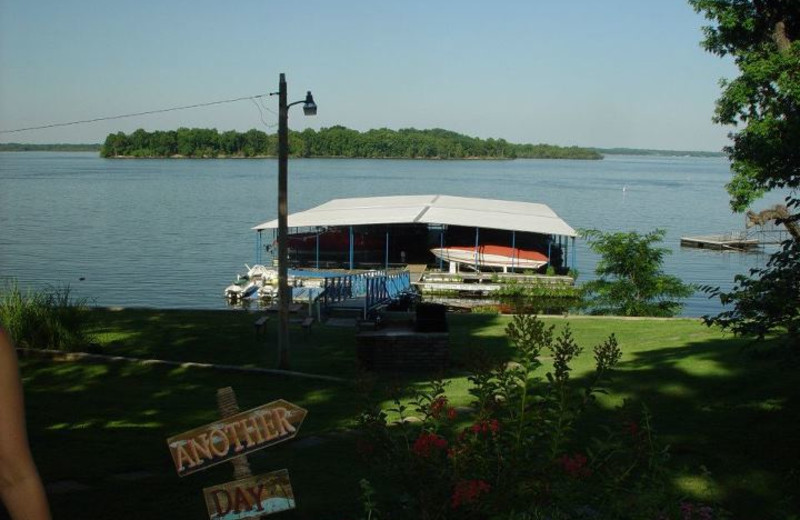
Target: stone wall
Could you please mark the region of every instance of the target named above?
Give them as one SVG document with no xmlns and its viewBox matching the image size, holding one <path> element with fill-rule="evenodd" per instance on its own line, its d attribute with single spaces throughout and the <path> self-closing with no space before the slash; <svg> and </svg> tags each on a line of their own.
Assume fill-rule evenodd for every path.
<svg viewBox="0 0 800 520">
<path fill-rule="evenodd" d="M 415 332 L 411 330 L 398 330 L 388 329 L 371 332 L 364 332 L 357 334 L 356 339 L 358 361 L 366 370 L 385 371 L 442 371 L 447 367 L 449 360 L 449 332 Z"/>
</svg>

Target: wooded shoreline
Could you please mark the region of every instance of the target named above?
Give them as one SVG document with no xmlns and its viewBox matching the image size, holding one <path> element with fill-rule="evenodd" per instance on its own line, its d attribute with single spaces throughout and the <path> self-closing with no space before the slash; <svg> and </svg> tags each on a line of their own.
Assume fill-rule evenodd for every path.
<svg viewBox="0 0 800 520">
<path fill-rule="evenodd" d="M 602 154 L 587 148 L 558 146 L 543 144 L 514 144 L 501 139 L 480 139 L 441 129 L 426 130 L 408 129 L 395 130 L 383 129 L 361 132 L 340 126 L 316 130 L 310 129 L 289 133 L 289 153 L 291 157 L 316 158 L 426 159 L 501 159 L 534 158 L 596 160 L 602 159 Z M 180 128 L 175 131 L 158 131 L 150 132 L 140 129 L 130 134 L 120 132 L 107 136 L 100 153 L 105 158 L 131 157 L 136 158 L 194 158 L 277 157 L 278 141 L 277 134 L 270 134 L 254 129 L 242 133 L 235 131 L 219 132 L 215 129 Z"/>
</svg>

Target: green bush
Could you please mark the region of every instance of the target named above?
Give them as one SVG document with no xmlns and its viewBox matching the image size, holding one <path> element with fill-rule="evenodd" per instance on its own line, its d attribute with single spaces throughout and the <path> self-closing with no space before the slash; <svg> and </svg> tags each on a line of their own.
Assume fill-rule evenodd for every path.
<svg viewBox="0 0 800 520">
<path fill-rule="evenodd" d="M 603 232 L 596 230 L 581 230 L 581 236 L 588 241 L 590 249 L 601 256 L 596 268 L 597 279 L 583 284 L 587 299 L 587 305 L 593 314 L 610 314 L 626 316 L 648 316 L 669 317 L 677 315 L 683 307 L 682 299 L 692 295 L 695 289 L 692 285 L 683 283 L 678 277 L 666 274 L 662 270 L 665 255 L 670 254 L 671 250 L 656 246 L 664 240 L 666 232 L 660 228 L 643 235 L 636 232 Z"/>
<path fill-rule="evenodd" d="M 71 296 L 69 286 L 59 287 L 51 287 L 37 291 L 22 292 L 15 280 L 7 283 L 0 294 L 0 325 L 6 329 L 17 346 L 24 348 L 51 349 L 70 351 L 81 350 L 90 344 L 90 337 L 87 332 L 90 316 L 86 298 L 76 299 Z"/>
<path fill-rule="evenodd" d="M 443 381 L 435 380 L 421 389 L 412 390 L 410 404 L 396 395 L 394 407 L 386 411 L 369 403 L 359 420 L 362 436 L 357 447 L 367 460 L 375 464 L 377 494 L 368 484 L 364 502 L 366 516 L 381 519 L 380 509 L 394 512 L 389 518 L 468 518 L 569 519 L 608 518 L 722 518 L 719 511 L 700 505 L 682 503 L 666 490 L 668 449 L 658 442 L 647 408 L 635 413 L 626 405 L 593 427 L 581 420 L 622 355 L 614 334 L 594 348 L 595 370 L 582 385 L 570 378 L 571 364 L 583 349 L 575 342 L 568 326 L 558 335 L 535 316 L 517 315 L 505 330 L 516 355 L 513 362 L 496 365 L 487 360 L 470 378 L 473 401 L 470 412 L 450 406 Z M 552 368 L 540 377 L 543 366 L 540 356 L 545 353 L 552 358 Z M 702 509 L 705 516 L 679 516 L 687 507 Z M 388 412 L 399 418 L 394 424 L 387 423 Z M 381 490 L 380 482 L 389 484 Z"/>
<path fill-rule="evenodd" d="M 556 283 L 539 282 L 522 284 L 512 283 L 506 284 L 500 289 L 494 293 L 504 304 L 511 307 L 516 314 L 562 314 L 583 305 L 583 294 L 581 288 L 572 285 Z"/>
</svg>

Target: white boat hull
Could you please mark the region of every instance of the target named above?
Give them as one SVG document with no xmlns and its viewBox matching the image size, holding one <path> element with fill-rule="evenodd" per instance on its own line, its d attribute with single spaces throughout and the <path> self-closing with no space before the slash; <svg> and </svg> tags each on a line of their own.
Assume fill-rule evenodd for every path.
<svg viewBox="0 0 800 520">
<path fill-rule="evenodd" d="M 480 246 L 477 250 L 464 247 L 435 248 L 430 251 L 437 257 L 448 262 L 469 265 L 476 265 L 480 267 L 487 267 L 533 269 L 537 269 L 548 263 L 547 258 L 540 253 L 498 246 Z"/>
</svg>

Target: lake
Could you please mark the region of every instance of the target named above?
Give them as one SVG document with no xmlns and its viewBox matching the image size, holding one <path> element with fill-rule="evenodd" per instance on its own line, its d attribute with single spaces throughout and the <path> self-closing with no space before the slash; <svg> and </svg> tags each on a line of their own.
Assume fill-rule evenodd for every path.
<svg viewBox="0 0 800 520">
<path fill-rule="evenodd" d="M 69 284 L 73 294 L 101 306 L 224 309 L 223 288 L 255 258 L 255 234 L 250 227 L 277 217 L 277 161 L 240 159 L 196 160 L 116 160 L 99 158 L 96 153 L 0 152 L 0 277 L 17 279 L 22 287 Z M 727 158 L 608 156 L 602 161 L 545 160 L 465 161 L 291 159 L 289 165 L 289 212 L 302 211 L 333 198 L 388 195 L 441 194 L 545 203 L 574 228 L 647 232 L 662 227 L 667 233 L 664 246 L 672 251 L 665 261 L 665 271 L 691 283 L 730 286 L 735 275 L 766 263 L 766 254 L 710 251 L 680 248 L 679 237 L 744 229 L 744 215 L 731 213 L 724 185 L 731 178 Z M 698 293 L 687 300 L 683 315 L 696 316 L 720 311 L 719 304 Z M 580 281 L 591 279 L 597 258 L 579 238 L 576 249 Z M 783 200 L 783 194 L 773 194 L 758 203 L 757 210 Z"/>
</svg>

